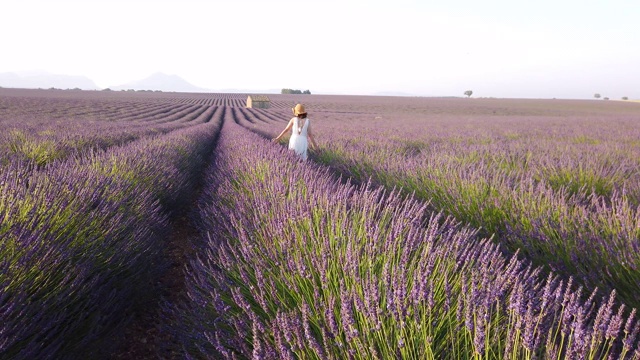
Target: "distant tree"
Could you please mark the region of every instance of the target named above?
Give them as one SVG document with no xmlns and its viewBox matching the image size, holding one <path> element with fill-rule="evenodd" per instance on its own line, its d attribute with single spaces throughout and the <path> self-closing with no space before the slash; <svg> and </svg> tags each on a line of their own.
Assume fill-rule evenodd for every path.
<svg viewBox="0 0 640 360">
<path fill-rule="evenodd" d="M 464 96 L 465 95 L 469 97 L 473 94 L 473 91 L 472 90 L 468 90 L 464 92 Z"/>
<path fill-rule="evenodd" d="M 609 97 L 605 97 L 602 99 L 606 100 L 609 100 Z"/>
<path fill-rule="evenodd" d="M 106 88 L 101 91 L 113 91 L 109 88 Z"/>
<path fill-rule="evenodd" d="M 597 94 L 594 94 L 594 98 L 598 99 L 602 97 L 601 96 L 599 93 L 595 93 Z"/>
<path fill-rule="evenodd" d="M 281 91 L 281 94 L 310 94 L 312 93 L 308 90 L 305 90 L 304 92 L 300 90 L 294 89 L 283 88 Z"/>
<path fill-rule="evenodd" d="M 623 98 L 622 96 L 622 100 L 628 100 L 628 97 L 624 96 Z"/>
</svg>

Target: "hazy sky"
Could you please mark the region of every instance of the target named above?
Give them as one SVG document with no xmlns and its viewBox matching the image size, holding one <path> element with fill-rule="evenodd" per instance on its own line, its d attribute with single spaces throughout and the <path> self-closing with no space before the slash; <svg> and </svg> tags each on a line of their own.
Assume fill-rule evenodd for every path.
<svg viewBox="0 0 640 360">
<path fill-rule="evenodd" d="M 85 75 L 104 88 L 144 78 L 157 71 L 177 75 L 198 86 L 211 89 L 309 89 L 315 93 L 364 94 L 391 91 L 430 96 L 462 96 L 465 90 L 473 90 L 475 96 L 499 97 L 592 98 L 595 92 L 616 100 L 623 96 L 640 100 L 640 0 L 545 0 L 529 1 L 499 0 L 391 0 L 387 1 L 323 0 L 174 0 L 56 0 L 3 0 L 0 4 L 0 73 L 37 70 L 70 75 Z"/>
</svg>

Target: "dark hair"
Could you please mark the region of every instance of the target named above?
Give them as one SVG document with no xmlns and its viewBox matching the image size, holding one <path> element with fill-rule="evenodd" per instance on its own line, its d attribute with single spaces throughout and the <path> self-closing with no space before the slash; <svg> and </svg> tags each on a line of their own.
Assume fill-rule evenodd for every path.
<svg viewBox="0 0 640 360">
<path fill-rule="evenodd" d="M 297 115 L 298 118 L 303 119 L 307 117 L 307 113 L 301 113 Z"/>
</svg>

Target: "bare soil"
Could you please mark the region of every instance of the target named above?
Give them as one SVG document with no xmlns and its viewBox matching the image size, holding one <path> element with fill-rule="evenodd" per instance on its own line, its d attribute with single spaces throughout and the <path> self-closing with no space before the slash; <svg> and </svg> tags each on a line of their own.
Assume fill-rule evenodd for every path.
<svg viewBox="0 0 640 360">
<path fill-rule="evenodd" d="M 170 345 L 176 341 L 166 325 L 167 317 L 162 312 L 161 306 L 163 299 L 172 303 L 179 300 L 185 295 L 185 284 L 184 267 L 193 255 L 192 240 L 197 237 L 197 232 L 189 218 L 182 214 L 174 217 L 171 222 L 171 230 L 166 248 L 166 255 L 171 265 L 155 285 L 160 297 L 142 308 L 140 313 L 136 313 L 133 321 L 116 342 L 121 344 L 109 358 L 121 360 L 162 359 L 178 359 L 182 358 L 181 354 L 176 352 L 176 347 Z"/>
</svg>

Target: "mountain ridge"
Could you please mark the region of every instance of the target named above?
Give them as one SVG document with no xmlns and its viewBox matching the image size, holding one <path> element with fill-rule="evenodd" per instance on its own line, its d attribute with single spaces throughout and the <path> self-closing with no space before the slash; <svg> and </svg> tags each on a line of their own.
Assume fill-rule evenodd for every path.
<svg viewBox="0 0 640 360">
<path fill-rule="evenodd" d="M 172 92 L 211 92 L 211 90 L 199 87 L 194 85 L 177 75 L 171 75 L 160 72 L 157 72 L 145 78 L 133 81 L 120 85 L 108 87 L 112 90 L 130 90 L 128 89 L 139 90 L 165 91 Z"/>
</svg>

